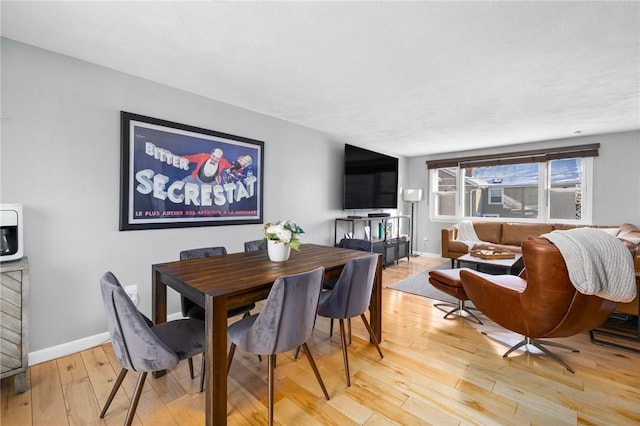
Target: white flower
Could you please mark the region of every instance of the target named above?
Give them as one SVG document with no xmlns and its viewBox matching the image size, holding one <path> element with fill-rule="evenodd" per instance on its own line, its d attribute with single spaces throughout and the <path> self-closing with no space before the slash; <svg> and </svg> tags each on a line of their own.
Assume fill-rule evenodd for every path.
<svg viewBox="0 0 640 426">
<path fill-rule="evenodd" d="M 298 250 L 300 243 L 298 239 L 298 235 L 305 232 L 291 220 L 287 220 L 287 221 L 274 224 L 266 224 L 264 228 L 265 230 L 265 236 L 267 240 L 278 241 L 290 246 L 293 250 Z"/>
</svg>

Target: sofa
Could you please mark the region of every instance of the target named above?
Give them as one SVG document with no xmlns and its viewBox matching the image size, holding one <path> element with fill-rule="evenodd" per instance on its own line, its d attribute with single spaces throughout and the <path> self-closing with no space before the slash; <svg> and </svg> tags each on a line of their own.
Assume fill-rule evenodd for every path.
<svg viewBox="0 0 640 426">
<path fill-rule="evenodd" d="M 472 247 L 468 247 L 464 241 L 457 240 L 458 230 L 457 226 L 442 228 L 442 257 L 452 259 L 452 265 L 454 260 L 467 253 L 473 248 L 484 248 L 491 247 L 497 249 L 505 249 L 515 253 L 522 253 L 521 244 L 530 237 L 536 237 L 554 230 L 566 230 L 587 225 L 539 223 L 527 223 L 484 221 L 473 221 L 472 225 L 478 238 L 482 243 L 476 244 Z M 636 259 L 636 265 L 638 265 L 638 242 L 640 242 L 640 229 L 631 224 L 625 224 L 618 226 L 589 226 L 602 229 L 618 237 L 630 250 Z"/>
</svg>

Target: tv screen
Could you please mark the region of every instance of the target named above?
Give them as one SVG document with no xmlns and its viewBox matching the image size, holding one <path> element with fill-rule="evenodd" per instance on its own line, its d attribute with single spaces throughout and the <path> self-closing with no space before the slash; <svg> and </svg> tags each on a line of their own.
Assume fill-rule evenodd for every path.
<svg viewBox="0 0 640 426">
<path fill-rule="evenodd" d="M 398 159 L 394 157 L 346 144 L 344 159 L 344 209 L 360 209 L 397 208 L 398 186 Z"/>
</svg>

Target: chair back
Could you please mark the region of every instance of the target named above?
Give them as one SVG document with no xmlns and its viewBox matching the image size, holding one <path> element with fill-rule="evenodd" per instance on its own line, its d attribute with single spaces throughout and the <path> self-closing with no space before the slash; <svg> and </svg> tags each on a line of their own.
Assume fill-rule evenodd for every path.
<svg viewBox="0 0 640 426">
<path fill-rule="evenodd" d="M 496 276 L 473 272 L 461 271 L 460 275 L 465 292 L 477 309 L 499 325 L 517 333 L 533 338 L 569 337 L 583 331 L 595 328 L 604 322 L 618 304 L 591 294 L 587 295 L 578 292 L 571 282 L 563 256 L 557 247 L 545 238 L 531 237 L 522 243 L 522 249 L 525 271 L 518 277 L 506 275 Z"/>
<path fill-rule="evenodd" d="M 537 335 L 543 335 L 547 337 L 567 337 L 596 327 L 606 320 L 618 303 L 592 295 L 586 295 L 579 292 L 572 283 L 563 256 L 557 247 L 545 238 L 530 238 L 522 243 L 523 258 L 525 266 L 527 283 L 526 288 L 521 297 L 522 309 L 534 315 L 526 315 L 527 328 L 532 330 Z"/>
<path fill-rule="evenodd" d="M 344 319 L 358 316 L 365 312 L 370 303 L 371 295 L 375 277 L 378 254 L 349 260 L 343 269 L 334 287 L 326 297 L 324 295 L 318 309 L 319 315 L 331 318 Z"/>
<path fill-rule="evenodd" d="M 213 247 L 198 248 L 185 250 L 180 252 L 180 260 L 187 260 L 220 255 L 226 255 L 228 250 L 223 246 L 217 246 Z M 181 298 L 181 305 L 182 315 L 186 317 L 191 309 L 198 305 L 190 299 L 183 296 Z"/>
<path fill-rule="evenodd" d="M 110 272 L 106 272 L 101 278 L 100 283 L 103 302 L 108 326 L 115 355 L 122 367 L 133 371 L 156 371 L 171 368 L 177 365 L 179 361 L 177 354 L 163 343 L 155 334 L 126 293 L 114 275 Z"/>
<path fill-rule="evenodd" d="M 261 250 L 266 250 L 267 248 L 267 240 L 265 239 L 262 239 L 258 240 L 248 241 L 244 243 L 244 251 L 247 252 Z"/>
<path fill-rule="evenodd" d="M 339 247 L 342 248 L 363 251 L 369 252 L 373 252 L 373 243 L 369 240 L 361 239 L 343 238 L 339 243 Z"/>
<path fill-rule="evenodd" d="M 186 260 L 206 257 L 222 255 L 226 255 L 227 251 L 225 247 L 221 246 L 215 247 L 209 247 L 184 250 L 180 252 L 180 260 Z"/>
<path fill-rule="evenodd" d="M 280 277 L 274 283 L 263 307 L 252 326 L 243 336 L 238 346 L 250 352 L 265 355 L 271 355 L 295 349 L 309 339 L 314 328 L 319 299 L 321 291 L 324 268 L 322 267 L 308 272 Z"/>
</svg>

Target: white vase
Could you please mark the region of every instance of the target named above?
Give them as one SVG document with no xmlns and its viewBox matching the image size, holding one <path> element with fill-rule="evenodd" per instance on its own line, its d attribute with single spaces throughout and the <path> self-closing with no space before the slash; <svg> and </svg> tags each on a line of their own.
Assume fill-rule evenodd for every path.
<svg viewBox="0 0 640 426">
<path fill-rule="evenodd" d="M 291 250 L 290 246 L 281 242 L 270 240 L 268 240 L 268 254 L 271 261 L 276 262 L 282 262 L 288 260 L 290 255 L 290 250 Z"/>
</svg>

